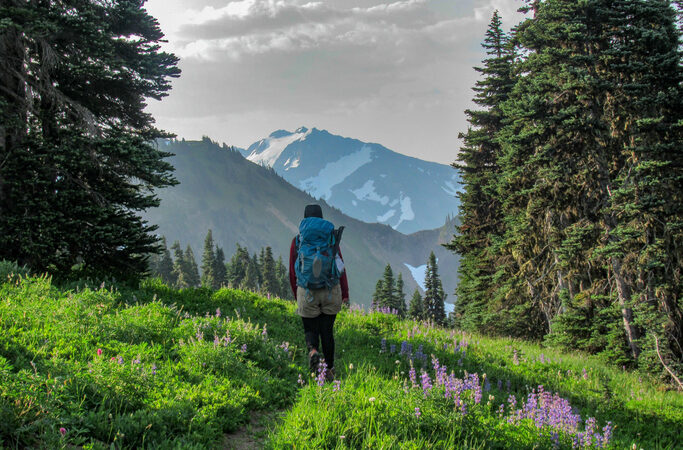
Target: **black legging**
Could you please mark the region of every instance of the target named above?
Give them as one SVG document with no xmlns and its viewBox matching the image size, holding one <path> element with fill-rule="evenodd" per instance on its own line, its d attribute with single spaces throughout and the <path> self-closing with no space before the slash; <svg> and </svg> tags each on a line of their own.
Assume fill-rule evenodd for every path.
<svg viewBox="0 0 683 450">
<path fill-rule="evenodd" d="M 306 343 L 309 353 L 314 349 L 319 351 L 319 345 L 322 341 L 322 349 L 326 364 L 329 369 L 334 368 L 334 359 L 335 345 L 333 333 L 334 322 L 336 318 L 336 314 L 332 315 L 321 313 L 318 317 L 312 318 L 302 318 Z"/>
</svg>

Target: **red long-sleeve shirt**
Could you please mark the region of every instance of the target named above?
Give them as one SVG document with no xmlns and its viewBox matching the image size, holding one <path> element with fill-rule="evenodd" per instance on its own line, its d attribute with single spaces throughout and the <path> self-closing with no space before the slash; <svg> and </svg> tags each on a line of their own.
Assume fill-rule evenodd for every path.
<svg viewBox="0 0 683 450">
<path fill-rule="evenodd" d="M 296 298 L 297 284 L 295 269 L 295 263 L 297 259 L 296 236 L 292 241 L 290 249 L 289 268 L 289 275 L 290 285 L 295 299 Z M 340 280 L 340 285 L 342 293 L 342 299 L 349 299 L 348 286 L 347 272 L 348 271 L 344 270 L 341 275 Z M 339 254 L 343 262 L 343 257 L 340 249 Z"/>
</svg>

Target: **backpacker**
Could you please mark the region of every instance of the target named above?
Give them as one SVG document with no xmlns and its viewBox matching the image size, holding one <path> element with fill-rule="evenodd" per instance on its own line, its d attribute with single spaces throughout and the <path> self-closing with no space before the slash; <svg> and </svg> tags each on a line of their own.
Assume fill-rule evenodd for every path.
<svg viewBox="0 0 683 450">
<path fill-rule="evenodd" d="M 339 283 L 340 273 L 335 258 L 339 250 L 339 244 L 344 226 L 336 230 L 331 222 L 317 217 L 309 217 L 302 220 L 299 227 L 299 234 L 296 238 L 296 245 L 298 254 L 295 269 L 297 280 L 297 285 L 307 290 L 307 301 L 312 301 L 311 289 L 319 289 L 326 288 L 330 290 Z"/>
</svg>

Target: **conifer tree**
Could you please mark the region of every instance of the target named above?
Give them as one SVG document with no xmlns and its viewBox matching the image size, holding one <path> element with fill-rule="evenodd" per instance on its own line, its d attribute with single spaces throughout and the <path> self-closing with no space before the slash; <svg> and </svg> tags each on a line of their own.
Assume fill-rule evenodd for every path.
<svg viewBox="0 0 683 450">
<path fill-rule="evenodd" d="M 433 250 L 430 254 L 426 269 L 425 284 L 425 294 L 423 302 L 424 314 L 424 318 L 433 320 L 437 324 L 443 325 L 446 319 L 444 301 L 446 296 L 443 290 L 442 284 L 438 272 L 438 268 L 436 258 Z"/>
<path fill-rule="evenodd" d="M 175 281 L 175 287 L 181 289 L 190 287 L 187 281 L 186 270 L 187 263 L 185 261 L 185 256 L 181 248 L 179 241 L 175 241 L 171 248 L 174 253 L 174 257 L 173 270 L 172 275 Z"/>
<path fill-rule="evenodd" d="M 279 292 L 279 284 L 276 275 L 276 268 L 274 259 L 272 253 L 272 248 L 268 245 L 263 253 L 262 265 L 261 268 L 262 278 L 261 291 L 264 293 L 268 293 L 272 295 L 277 295 Z"/>
<path fill-rule="evenodd" d="M 179 75 L 176 56 L 159 51 L 163 35 L 156 20 L 148 14 L 142 2 L 118 1 L 55 2 L 51 1 L 3 1 L 0 39 L 0 257 L 26 265 L 38 273 L 45 271 L 67 274 L 76 263 L 86 271 L 121 278 L 138 278 L 146 269 L 146 255 L 159 251 L 155 228 L 139 218 L 137 212 L 159 205 L 154 189 L 176 184 L 171 174 L 173 167 L 163 158 L 170 156 L 153 143 L 167 134 L 155 128 L 152 116 L 144 110 L 148 99 L 162 99 L 170 88 L 170 79 Z"/>
<path fill-rule="evenodd" d="M 184 274 L 186 282 L 189 287 L 196 287 L 200 286 L 201 280 L 199 275 L 198 266 L 195 259 L 194 254 L 189 244 L 188 245 L 184 254 Z"/>
<path fill-rule="evenodd" d="M 244 279 L 241 281 L 240 288 L 245 290 L 256 291 L 259 289 L 259 284 L 258 280 L 259 276 L 259 271 L 258 267 L 256 263 L 256 257 L 250 258 L 246 268 Z"/>
<path fill-rule="evenodd" d="M 278 281 L 279 290 L 277 296 L 283 299 L 288 299 L 293 300 L 290 287 L 287 267 L 284 265 L 283 261 L 282 256 L 279 256 L 276 265 L 276 278 Z"/>
<path fill-rule="evenodd" d="M 169 250 L 167 247 L 166 238 L 162 236 L 162 251 L 158 261 L 157 269 L 157 275 L 161 278 L 163 282 L 170 286 L 174 285 L 176 281 L 173 274 L 173 261 Z"/>
<path fill-rule="evenodd" d="M 481 330 L 488 317 L 488 302 L 496 288 L 495 276 L 497 252 L 493 250 L 494 242 L 503 234 L 503 223 L 497 185 L 501 170 L 498 161 L 501 156 L 501 146 L 496 137 L 503 126 L 504 118 L 501 106 L 508 98 L 515 82 L 513 71 L 513 53 L 508 34 L 503 31 L 500 14 L 495 10 L 482 45 L 487 55 L 482 67 L 474 67 L 483 76 L 475 85 L 474 103 L 481 109 L 466 111 L 471 128 L 459 137 L 465 142 L 459 153 L 459 162 L 452 165 L 461 172 L 464 190 L 459 194 L 461 223 L 457 230 L 458 234 L 447 247 L 461 255 L 459 270 L 460 278 L 457 289 L 458 299 L 455 312 L 460 327 L 471 330 Z"/>
<path fill-rule="evenodd" d="M 251 262 L 247 248 L 241 247 L 238 242 L 236 245 L 236 250 L 232 257 L 228 266 L 228 272 L 227 276 L 229 285 L 233 288 L 237 288 L 241 286 L 242 282 L 246 275 L 246 271 L 248 266 Z"/>
<path fill-rule="evenodd" d="M 405 317 L 406 313 L 406 308 L 404 286 L 403 278 L 401 273 L 399 272 L 396 282 L 396 286 L 395 293 L 397 310 L 398 310 L 401 317 Z"/>
<path fill-rule="evenodd" d="M 226 268 L 224 250 L 220 247 L 216 247 L 213 272 L 214 278 L 214 289 L 219 289 L 227 284 L 227 272 Z"/>
<path fill-rule="evenodd" d="M 410 302 L 408 313 L 408 317 L 414 320 L 422 320 L 424 315 L 423 300 L 418 288 L 416 288 Z"/>
<path fill-rule="evenodd" d="M 379 279 L 376 283 L 375 290 L 372 297 L 371 307 L 371 311 L 377 309 L 383 306 L 383 301 L 384 289 L 383 280 Z"/>
<path fill-rule="evenodd" d="M 396 309 L 397 305 L 395 291 L 395 283 L 392 269 L 390 264 L 386 264 L 385 268 L 382 283 L 381 288 L 382 286 L 381 296 L 379 300 L 381 306 L 383 307 Z"/>
<path fill-rule="evenodd" d="M 216 266 L 216 257 L 214 247 L 214 242 L 212 236 L 212 230 L 209 229 L 205 238 L 201 269 L 202 273 L 201 278 L 201 284 L 203 287 L 214 288 L 216 283 L 214 271 Z"/>
</svg>

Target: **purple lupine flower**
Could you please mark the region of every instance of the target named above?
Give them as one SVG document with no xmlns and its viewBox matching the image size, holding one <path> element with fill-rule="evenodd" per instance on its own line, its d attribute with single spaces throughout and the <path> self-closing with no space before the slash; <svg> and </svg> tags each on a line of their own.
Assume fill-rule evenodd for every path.
<svg viewBox="0 0 683 450">
<path fill-rule="evenodd" d="M 323 360 L 319 363 L 318 368 L 318 375 L 316 379 L 317 381 L 318 386 L 323 386 L 325 382 L 326 378 L 327 370 L 327 366 L 324 360 Z"/>
<path fill-rule="evenodd" d="M 124 364 L 124 360 L 122 356 L 118 356 L 117 361 L 119 365 L 123 365 Z"/>
<path fill-rule="evenodd" d="M 333 388 L 333 392 L 338 392 L 340 389 L 341 382 L 340 380 L 336 380 L 332 383 L 334 384 Z"/>
<path fill-rule="evenodd" d="M 391 344 L 390 347 L 390 353 L 392 353 L 392 354 L 396 352 L 396 346 L 395 344 Z"/>
<path fill-rule="evenodd" d="M 588 374 L 585 367 L 584 367 L 582 371 L 582 376 L 584 380 L 588 380 Z"/>
<path fill-rule="evenodd" d="M 513 352 L 513 364 L 515 365 L 519 365 L 519 360 L 516 348 Z"/>
<path fill-rule="evenodd" d="M 151 373 L 154 377 L 156 374 L 157 368 L 156 364 L 153 363 L 151 367 Z"/>
<path fill-rule="evenodd" d="M 213 344 L 214 344 L 214 348 L 218 347 L 220 343 L 220 340 L 217 334 L 216 336 L 215 334 Z"/>
<path fill-rule="evenodd" d="M 385 338 L 382 338 L 381 343 L 381 352 L 384 353 L 386 352 L 386 348 L 387 342 Z"/>
<path fill-rule="evenodd" d="M 431 390 L 432 386 L 431 380 L 428 373 L 426 371 L 422 370 L 421 379 L 421 383 L 423 391 L 423 394 L 426 396 L 429 390 Z"/>
<path fill-rule="evenodd" d="M 501 403 L 498 409 L 498 414 L 501 418 L 504 413 L 504 403 Z"/>
<path fill-rule="evenodd" d="M 299 385 L 303 386 L 305 382 L 303 379 L 301 374 L 299 374 L 297 382 Z"/>
<path fill-rule="evenodd" d="M 419 407 L 415 407 L 415 414 L 416 418 L 418 418 L 419 419 L 421 415 L 420 409 Z"/>
<path fill-rule="evenodd" d="M 410 365 L 409 378 L 410 378 L 412 385 L 413 389 L 414 388 L 417 386 L 416 377 L 416 372 L 412 362 L 411 360 Z"/>
<path fill-rule="evenodd" d="M 497 382 L 497 388 L 498 390 L 502 390 L 502 381 L 500 378 Z"/>
<path fill-rule="evenodd" d="M 204 336 L 204 333 L 199 329 L 197 329 L 195 336 L 196 340 L 198 341 L 202 341 Z"/>
<path fill-rule="evenodd" d="M 248 352 L 247 351 L 247 345 L 246 343 L 241 346 L 241 351 L 244 353 Z"/>
<path fill-rule="evenodd" d="M 215 317 L 220 318 L 221 316 L 221 312 L 220 308 L 217 308 L 215 313 Z"/>
</svg>

